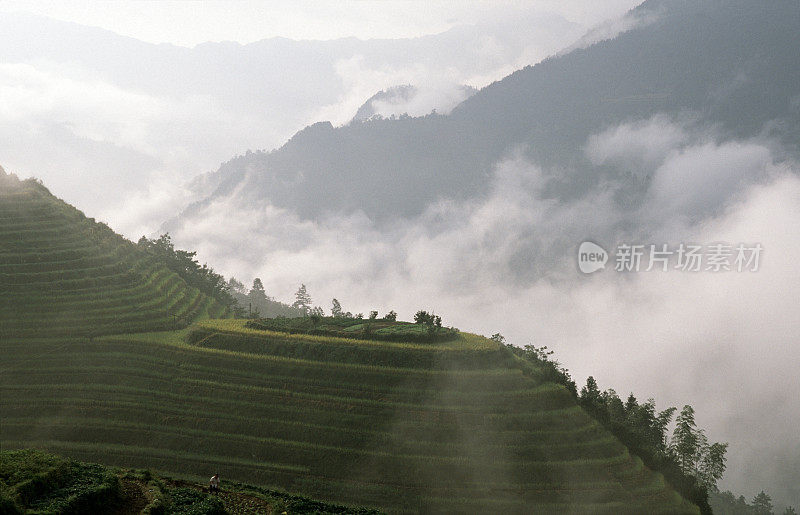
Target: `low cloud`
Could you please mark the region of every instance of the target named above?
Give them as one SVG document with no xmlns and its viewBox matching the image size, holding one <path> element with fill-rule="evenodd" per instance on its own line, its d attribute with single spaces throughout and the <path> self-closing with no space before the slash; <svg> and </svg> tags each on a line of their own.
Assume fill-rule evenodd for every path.
<svg viewBox="0 0 800 515">
<path fill-rule="evenodd" d="M 425 115 L 434 108 L 445 113 L 464 98 L 463 84 L 481 87 L 523 65 L 535 63 L 567 44 L 580 34 L 584 28 L 558 15 L 541 14 L 533 7 L 487 8 L 479 19 L 454 24 L 450 32 L 410 39 L 313 41 L 266 40 L 248 45 L 207 43 L 192 49 L 147 44 L 99 30 L 35 17 L 5 13 L 0 21 L 0 151 L 5 167 L 23 177 L 38 176 L 58 195 L 135 239 L 146 225 L 150 233 L 185 206 L 184 184 L 195 176 L 217 169 L 220 163 L 251 150 L 276 148 L 305 126 L 325 119 L 341 125 L 350 121 L 360 105 L 380 90 L 403 84 L 416 85 L 419 93 L 402 105 L 377 105 L 379 114 Z M 160 200 L 164 185 L 178 196 L 159 205 L 176 209 L 156 221 L 153 200 L 154 183 Z M 510 30 L 524 22 L 526 31 Z"/>
<path fill-rule="evenodd" d="M 610 129 L 587 140 L 586 156 L 608 174 L 599 186 L 576 200 L 564 201 L 547 196 L 547 185 L 554 177 L 545 169 L 514 156 L 495 165 L 489 193 L 483 198 L 460 202 L 441 200 L 415 219 L 401 220 L 389 227 L 378 226 L 361 213 L 327 217 L 324 222 L 306 220 L 270 205 L 248 211 L 221 199 L 211 204 L 174 235 L 179 244 L 196 250 L 222 271 L 248 281 L 261 276 L 269 294 L 288 301 L 301 281 L 307 285 L 316 302 L 327 310 L 333 296 L 352 312 L 395 309 L 405 319 L 419 309 L 431 309 L 443 315 L 446 323 L 486 335 L 501 331 L 512 343 L 549 345 L 580 381 L 593 374 L 602 386 L 657 399 L 659 406 L 691 404 L 697 408 L 699 422 L 714 440 L 730 442 L 728 473 L 722 487 L 751 496 L 764 487 L 780 502 L 798 502 L 797 473 L 787 480 L 785 473 L 800 466 L 800 450 L 793 429 L 800 420 L 800 407 L 797 402 L 800 318 L 791 300 L 800 283 L 797 260 L 800 255 L 800 165 L 777 158 L 769 141 L 719 141 L 713 130 L 658 117 Z M 585 277 L 576 268 L 577 245 L 588 238 L 612 251 L 618 243 L 665 244 L 759 243 L 765 248 L 758 272 L 615 272 L 611 261 L 604 271 Z M 627 168 L 642 173 L 641 202 L 633 206 L 618 199 L 628 182 L 626 176 L 608 172 Z"/>
<path fill-rule="evenodd" d="M 643 28 L 657 21 L 660 15 L 659 10 L 653 10 L 649 11 L 637 12 L 631 11 L 623 16 L 611 18 L 596 25 L 574 43 L 558 53 L 563 55 L 578 49 L 586 48 L 599 42 L 612 39 L 623 33 Z"/>
</svg>

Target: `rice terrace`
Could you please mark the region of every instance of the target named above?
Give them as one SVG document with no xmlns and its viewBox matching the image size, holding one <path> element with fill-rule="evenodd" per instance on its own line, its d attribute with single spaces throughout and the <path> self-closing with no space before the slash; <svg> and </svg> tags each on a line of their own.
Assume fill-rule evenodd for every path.
<svg viewBox="0 0 800 515">
<path fill-rule="evenodd" d="M 490 514 L 617 515 L 796 515 L 800 500 L 799 313 L 793 293 L 800 289 L 795 256 L 800 248 L 800 12 L 799 0 L 594 0 L 213 1 L 177 2 L 25 0 L 0 3 L 0 515 Z"/>
<path fill-rule="evenodd" d="M 1 432 L 3 449 L 37 448 L 86 462 L 160 471 L 180 477 L 203 478 L 221 470 L 223 477 L 335 503 L 394 511 L 520 512 L 536 506 L 545 511 L 664 512 L 694 511 L 693 507 L 578 405 L 564 386 L 543 379 L 543 371 L 511 353 L 499 342 L 442 327 L 443 341 L 424 344 L 425 325 L 385 321 L 320 319 L 316 331 L 311 318 L 272 320 L 212 319 L 226 313 L 224 308 L 122 238 L 53 197 L 44 187 L 32 181 L 20 182 L 4 173 L 2 242 L 3 306 Z M 321 335 L 326 327 L 358 338 Z M 365 325 L 374 324 L 377 341 L 364 336 Z"/>
</svg>

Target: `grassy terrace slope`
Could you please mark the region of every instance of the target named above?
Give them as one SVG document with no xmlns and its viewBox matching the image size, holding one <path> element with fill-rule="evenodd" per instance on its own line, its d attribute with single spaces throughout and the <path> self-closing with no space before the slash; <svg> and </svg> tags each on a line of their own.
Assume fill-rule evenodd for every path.
<svg viewBox="0 0 800 515">
<path fill-rule="evenodd" d="M 435 344 L 405 344 L 331 338 L 246 329 L 242 320 L 204 321 L 185 331 L 96 338 L 92 341 L 27 340 L 23 346 L 1 341 L 0 386 L 0 442 L 4 448 L 39 447 L 79 459 L 132 467 L 146 467 L 186 476 L 208 477 L 217 470 L 223 477 L 280 489 L 336 503 L 374 507 L 394 512 L 413 511 L 506 513 L 687 513 L 697 512 L 582 410 L 564 388 L 523 373 L 506 350 L 483 337 L 463 334 L 456 340 Z"/>
<path fill-rule="evenodd" d="M 31 180 L 20 181 L 0 170 L 0 337 L 17 337 L 68 335 L 91 335 L 162 330 L 193 320 L 202 314 L 221 316 L 224 308 L 215 301 L 187 284 L 176 274 L 104 225 L 84 216 L 81 212 L 56 198 L 43 186 Z"/>
<path fill-rule="evenodd" d="M 0 513 L 4 515 L 31 514 L 62 514 L 123 515 L 140 513 L 170 515 L 241 515 L 253 513 L 295 513 L 371 515 L 373 510 L 354 510 L 348 507 L 333 505 L 235 482 L 223 480 L 221 492 L 212 495 L 201 485 L 194 482 L 157 476 L 146 470 L 134 470 L 83 463 L 29 449 L 10 451 L 0 451 Z"/>
</svg>

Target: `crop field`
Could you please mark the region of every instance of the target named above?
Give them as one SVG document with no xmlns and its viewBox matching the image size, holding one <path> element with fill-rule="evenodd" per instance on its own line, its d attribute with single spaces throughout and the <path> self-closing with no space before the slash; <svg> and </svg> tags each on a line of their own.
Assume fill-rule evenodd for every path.
<svg viewBox="0 0 800 515">
<path fill-rule="evenodd" d="M 582 409 L 564 388 L 526 372 L 501 345 L 476 335 L 460 334 L 456 340 L 433 344 L 395 343 L 246 329 L 242 320 L 207 320 L 178 331 L 80 338 L 1 339 L 0 390 L 0 441 L 4 449 L 39 448 L 84 461 L 156 470 L 184 477 L 205 478 L 218 471 L 222 477 L 341 504 L 399 512 L 691 513 L 696 511 Z"/>
<path fill-rule="evenodd" d="M 292 334 L 304 334 L 365 340 L 427 343 L 449 341 L 457 338 L 459 332 L 453 328 L 383 319 L 368 319 L 344 317 L 291 317 L 263 318 L 251 321 L 247 324 L 248 328 L 261 330 L 286 332 Z"/>
<path fill-rule="evenodd" d="M 698 512 L 581 408 L 565 387 L 544 380 L 544 371 L 521 361 L 501 344 L 473 334 L 386 320 L 325 319 L 275 320 L 248 325 L 244 320 L 224 319 L 226 308 L 187 283 L 153 256 L 56 198 L 34 180 L 21 182 L 3 173 L 0 177 L 0 442 L 3 451 L 32 448 L 87 462 L 149 470 L 201 481 L 216 472 L 226 479 L 346 506 L 358 506 L 392 512 L 585 513 L 691 513 Z M 29 497 L 22 482 L 2 487 L 26 506 L 96 505 L 122 485 L 104 469 L 44 457 L 42 479 L 59 494 Z M 87 480 L 75 485 L 62 482 L 63 470 L 80 470 Z"/>
<path fill-rule="evenodd" d="M 41 185 L 33 181 L 20 181 L 3 173 L 0 177 L 0 321 L 0 337 L 82 336 L 162 330 L 182 327 L 201 316 L 223 316 L 225 307 L 187 284 L 176 274 L 104 225 L 86 217 L 79 211 L 54 197 Z"/>
</svg>

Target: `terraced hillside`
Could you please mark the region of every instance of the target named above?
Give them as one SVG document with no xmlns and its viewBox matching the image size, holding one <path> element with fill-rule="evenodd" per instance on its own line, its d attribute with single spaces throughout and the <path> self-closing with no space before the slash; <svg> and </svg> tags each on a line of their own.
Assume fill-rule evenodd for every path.
<svg viewBox="0 0 800 515">
<path fill-rule="evenodd" d="M 30 337 L 64 335 L 93 335 L 161 330 L 184 325 L 202 314 L 221 316 L 226 308 L 191 286 L 163 264 L 114 232 L 106 225 L 87 218 L 81 212 L 56 198 L 42 185 L 32 180 L 21 181 L 0 169 L 0 337 Z"/>
<path fill-rule="evenodd" d="M 211 495 L 204 484 L 154 475 L 150 470 L 134 470 L 83 463 L 30 449 L 0 452 L 0 513 L 5 515 L 88 514 L 97 515 L 150 514 L 189 515 L 229 515 L 289 513 L 373 515 L 376 511 L 333 505 L 236 482 L 223 480 L 221 492 Z"/>
<path fill-rule="evenodd" d="M 535 369 L 526 369 L 501 344 L 464 333 L 456 340 L 434 344 L 408 344 L 331 338 L 248 329 L 238 320 L 213 320 L 180 331 L 74 340 L 31 339 L 23 346 L 0 340 L 0 414 L 0 442 L 4 449 L 38 447 L 78 459 L 131 467 L 147 467 L 185 476 L 207 477 L 217 471 L 222 477 L 280 489 L 336 503 L 374 507 L 392 512 L 549 513 L 697 513 L 697 509 L 685 501 L 584 411 L 561 385 L 545 382 Z"/>
</svg>

